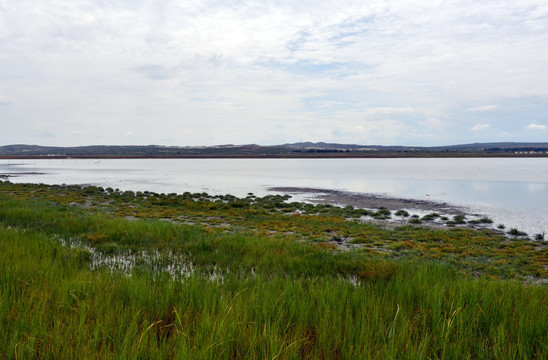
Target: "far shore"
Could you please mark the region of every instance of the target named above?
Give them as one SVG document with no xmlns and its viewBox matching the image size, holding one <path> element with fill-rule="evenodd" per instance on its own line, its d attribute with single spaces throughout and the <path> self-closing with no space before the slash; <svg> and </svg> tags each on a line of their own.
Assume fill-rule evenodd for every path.
<svg viewBox="0 0 548 360">
<path fill-rule="evenodd" d="M 24 160 L 29 159 L 33 160 L 42 159 L 50 160 L 55 159 L 160 159 L 332 159 L 387 158 L 548 158 L 548 153 L 479 153 L 473 152 L 469 153 L 455 152 L 407 152 L 349 153 L 336 153 L 324 153 L 269 155 L 259 155 L 255 154 L 245 155 L 193 155 L 161 156 L 101 155 L 0 155 L 0 160 Z"/>
</svg>

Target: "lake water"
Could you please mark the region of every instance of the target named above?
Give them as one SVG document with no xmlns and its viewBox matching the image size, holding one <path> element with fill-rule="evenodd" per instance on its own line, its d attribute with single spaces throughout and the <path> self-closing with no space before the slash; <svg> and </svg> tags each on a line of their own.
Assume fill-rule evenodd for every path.
<svg viewBox="0 0 548 360">
<path fill-rule="evenodd" d="M 269 187 L 307 187 L 342 190 L 424 200 L 447 202 L 490 217 L 496 222 L 534 234 L 548 230 L 548 158 L 457 158 L 445 159 L 429 158 L 425 159 L 118 159 L 86 160 L 78 159 L 56 160 L 0 160 L 0 174 L 9 174 L 9 181 L 54 184 L 88 184 L 125 190 L 161 192 L 165 193 L 202 192 L 243 196 L 250 192 L 259 195 L 270 194 Z"/>
</svg>

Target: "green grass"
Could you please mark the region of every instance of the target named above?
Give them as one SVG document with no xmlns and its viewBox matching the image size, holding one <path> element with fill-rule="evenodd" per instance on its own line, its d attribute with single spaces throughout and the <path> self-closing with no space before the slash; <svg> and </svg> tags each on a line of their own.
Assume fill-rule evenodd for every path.
<svg viewBox="0 0 548 360">
<path fill-rule="evenodd" d="M 548 286 L 525 284 L 526 279 L 545 280 L 542 270 L 547 253 L 526 241 L 507 239 L 493 234 L 459 229 L 442 231 L 408 226 L 392 230 L 347 220 L 347 213 L 308 216 L 284 215 L 279 204 L 269 211 L 256 203 L 272 204 L 270 200 L 235 199 L 218 204 L 202 195 L 173 196 L 154 194 L 143 200 L 134 194 L 104 194 L 74 187 L 25 186 L 0 183 L 0 359 L 56 358 L 151 359 L 543 359 L 548 357 Z M 128 272 L 114 270 L 105 262 L 93 267 L 98 259 L 117 259 L 133 260 Z M 362 247 L 348 251 L 338 251 L 330 240 L 348 238 Z M 193 269 L 183 276 L 169 269 L 182 261 Z M 244 202 L 243 206 L 230 207 L 231 202 Z"/>
</svg>

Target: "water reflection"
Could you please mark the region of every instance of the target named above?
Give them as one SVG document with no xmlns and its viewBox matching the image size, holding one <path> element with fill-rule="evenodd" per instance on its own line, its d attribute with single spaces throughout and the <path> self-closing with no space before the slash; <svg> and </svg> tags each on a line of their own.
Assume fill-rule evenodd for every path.
<svg viewBox="0 0 548 360">
<path fill-rule="evenodd" d="M 527 184 L 527 188 L 530 193 L 545 192 L 546 188 L 546 184 Z"/>
<path fill-rule="evenodd" d="M 489 185 L 486 183 L 484 183 L 472 182 L 470 185 L 473 191 L 481 192 L 485 193 L 489 191 Z"/>
</svg>

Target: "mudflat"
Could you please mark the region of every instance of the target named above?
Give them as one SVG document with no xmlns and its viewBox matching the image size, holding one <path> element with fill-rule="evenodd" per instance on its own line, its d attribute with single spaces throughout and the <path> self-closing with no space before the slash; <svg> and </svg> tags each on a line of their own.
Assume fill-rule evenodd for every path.
<svg viewBox="0 0 548 360">
<path fill-rule="evenodd" d="M 382 195 L 352 192 L 337 190 L 315 188 L 287 187 L 272 187 L 267 190 L 292 194 L 311 194 L 307 200 L 314 203 L 326 203 L 340 205 L 350 205 L 354 207 L 376 209 L 382 207 L 392 210 L 411 209 L 422 211 L 433 211 L 445 213 L 467 215 L 473 215 L 468 213 L 462 208 L 455 205 L 444 202 L 393 197 Z"/>
</svg>

